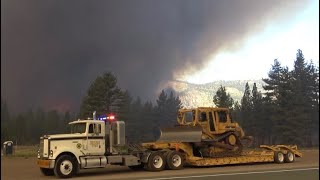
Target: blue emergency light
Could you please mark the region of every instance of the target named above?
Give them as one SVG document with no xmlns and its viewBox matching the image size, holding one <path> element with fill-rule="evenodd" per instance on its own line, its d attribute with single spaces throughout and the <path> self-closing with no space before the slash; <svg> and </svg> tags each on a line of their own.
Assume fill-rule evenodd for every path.
<svg viewBox="0 0 320 180">
<path fill-rule="evenodd" d="M 106 120 L 107 118 L 107 116 L 106 115 L 102 115 L 98 117 L 98 120 Z"/>
<path fill-rule="evenodd" d="M 111 121 L 115 120 L 115 116 L 113 115 L 108 115 L 110 116 L 104 115 L 100 115 L 98 118 L 98 120 L 106 120 Z"/>
</svg>

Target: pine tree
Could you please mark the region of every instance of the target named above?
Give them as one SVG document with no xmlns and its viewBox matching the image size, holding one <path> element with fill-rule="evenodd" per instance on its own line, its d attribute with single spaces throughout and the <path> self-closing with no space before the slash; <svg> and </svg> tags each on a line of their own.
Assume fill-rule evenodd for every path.
<svg viewBox="0 0 320 180">
<path fill-rule="evenodd" d="M 259 120 L 262 122 L 259 124 L 259 128 L 262 130 L 262 140 L 261 144 L 273 144 L 273 127 L 274 127 L 273 122 L 273 116 L 275 107 L 273 102 L 272 101 L 269 96 L 264 96 L 262 102 L 262 111 L 260 115 Z"/>
<path fill-rule="evenodd" d="M 275 59 L 271 69 L 268 74 L 268 78 L 263 78 L 262 80 L 267 84 L 263 86 L 263 87 L 266 92 L 266 96 L 270 97 L 270 99 L 275 100 L 277 99 L 278 93 L 278 87 L 281 83 L 281 77 L 283 69 L 280 62 L 276 59 Z"/>
<path fill-rule="evenodd" d="M 157 108 L 159 112 L 160 113 L 161 113 L 165 112 L 166 108 L 167 98 L 167 94 L 163 91 L 165 90 L 162 90 L 157 100 L 156 99 L 157 104 Z"/>
<path fill-rule="evenodd" d="M 176 123 L 177 113 L 180 108 L 182 108 L 182 104 L 180 98 L 175 96 L 173 91 L 168 91 L 169 95 L 163 90 L 162 90 L 157 100 L 157 105 L 156 110 L 157 108 L 158 118 L 159 118 L 157 122 L 159 126 L 171 126 L 175 124 Z"/>
<path fill-rule="evenodd" d="M 234 104 L 234 106 L 233 110 L 231 114 L 232 114 L 232 120 L 235 122 L 239 122 L 241 125 L 241 114 L 240 116 L 241 110 L 241 106 L 237 100 Z"/>
<path fill-rule="evenodd" d="M 143 129 L 143 119 L 142 121 L 143 115 L 142 117 L 143 113 L 142 108 L 143 107 L 142 102 L 140 97 L 138 95 L 133 101 L 130 108 L 130 118 L 126 121 L 127 125 L 127 131 L 128 141 L 131 142 L 139 142 L 141 139 L 141 129 Z"/>
<path fill-rule="evenodd" d="M 313 126 L 317 124 L 318 120 L 319 106 L 319 73 L 312 63 L 306 63 L 301 50 L 298 50 L 293 70 L 289 71 L 287 67 L 281 67 L 280 63 L 276 60 L 269 73 L 269 78 L 263 79 L 267 85 L 263 87 L 267 91 L 265 99 L 264 109 L 265 107 L 264 114 L 268 114 L 272 122 L 273 135 L 277 138 L 277 143 L 290 143 L 307 146 L 313 145 L 311 141 L 313 131 L 318 137 L 318 131 Z"/>
<path fill-rule="evenodd" d="M 12 141 L 15 141 L 19 143 L 20 144 L 24 144 L 24 143 L 26 140 L 25 134 L 26 134 L 25 130 L 26 124 L 27 123 L 25 117 L 24 119 L 22 112 L 20 115 L 19 113 L 15 119 L 14 117 L 14 127 L 16 128 L 12 129 L 12 135 L 14 136 L 14 140 Z"/>
<path fill-rule="evenodd" d="M 8 139 L 9 139 L 9 129 L 10 117 L 8 107 L 6 102 L 1 98 L 1 143 L 2 143 Z"/>
<path fill-rule="evenodd" d="M 47 129 L 46 133 L 49 134 L 54 134 L 59 133 L 58 126 L 59 128 L 60 117 L 58 112 L 56 111 L 58 110 L 52 110 L 48 112 L 47 111 L 46 120 L 46 129 Z"/>
<path fill-rule="evenodd" d="M 241 115 L 242 125 L 247 133 L 247 134 L 251 134 L 252 132 L 251 126 L 252 124 L 252 102 L 250 88 L 248 82 L 247 82 L 245 86 L 245 89 L 244 94 L 241 100 Z"/>
<path fill-rule="evenodd" d="M 213 100 L 214 104 L 218 107 L 228 108 L 229 109 L 233 109 L 234 100 L 232 98 L 229 93 L 226 92 L 226 88 L 222 86 L 217 90 L 217 91 L 213 98 Z"/>
<path fill-rule="evenodd" d="M 1 123 L 4 123 L 9 121 L 10 117 L 8 107 L 6 101 L 4 101 L 1 97 Z"/>
<path fill-rule="evenodd" d="M 290 114 L 292 115 L 290 124 L 297 125 L 302 129 L 296 134 L 303 138 L 299 138 L 297 143 L 300 143 L 306 146 L 312 146 L 311 138 L 312 140 L 312 123 L 314 108 L 317 105 L 315 97 L 316 92 L 314 91 L 317 85 L 318 78 L 317 78 L 315 69 L 312 66 L 312 64 L 306 64 L 302 51 L 298 50 L 296 59 L 294 63 L 294 68 L 292 72 L 292 95 L 293 95 L 291 100 L 293 107 L 289 109 Z"/>
<path fill-rule="evenodd" d="M 174 126 L 172 125 L 176 124 L 177 113 L 180 108 L 182 108 L 182 104 L 180 99 L 178 95 L 176 98 L 173 91 L 171 91 L 168 99 L 167 100 L 167 104 L 168 110 L 167 108 L 168 114 L 168 126 Z"/>
<path fill-rule="evenodd" d="M 257 89 L 256 83 L 253 84 L 252 93 L 252 98 L 251 96 L 252 104 L 252 118 L 251 127 L 254 138 L 255 136 L 256 141 L 254 141 L 258 144 L 261 144 L 263 140 L 264 136 L 263 131 L 263 122 L 261 116 L 263 109 L 262 94 Z"/>
<path fill-rule="evenodd" d="M 165 92 L 166 91 L 162 90 L 156 101 L 157 102 L 157 106 L 155 107 L 155 111 L 156 117 L 154 120 L 154 125 L 153 130 L 155 137 L 154 135 L 155 140 L 160 134 L 159 128 L 164 127 L 172 126 L 176 123 L 177 113 L 180 108 L 182 108 L 182 104 L 180 99 L 179 96 L 176 97 L 173 91 L 169 91 Z M 168 97 L 168 93 L 170 93 Z"/>
<path fill-rule="evenodd" d="M 120 99 L 119 108 L 117 112 L 118 118 L 118 119 L 126 122 L 126 121 L 130 119 L 130 115 L 132 100 L 132 98 L 129 92 L 129 90 L 128 92 L 127 90 L 123 92 Z"/>
<path fill-rule="evenodd" d="M 25 140 L 24 144 L 25 143 L 31 144 L 36 142 L 35 141 L 32 137 L 36 136 L 35 135 L 35 133 L 33 129 L 33 124 L 35 124 L 34 119 L 35 119 L 34 116 L 34 111 L 33 113 L 32 109 L 30 109 L 25 113 L 23 113 L 23 117 L 24 117 L 26 123 L 24 128 L 25 134 L 24 133 Z"/>
<path fill-rule="evenodd" d="M 148 101 L 143 105 L 142 116 L 142 121 L 138 124 L 140 124 L 141 134 L 141 141 L 147 142 L 149 141 L 153 141 L 153 121 L 154 117 L 155 117 L 153 104 L 149 101 Z"/>
<path fill-rule="evenodd" d="M 46 134 L 47 134 L 46 127 L 45 129 L 46 125 L 46 114 L 42 108 L 38 108 L 35 112 L 34 118 L 36 123 L 34 124 L 33 125 L 36 132 L 36 137 L 38 137 L 38 138 L 43 135 Z"/>
<path fill-rule="evenodd" d="M 315 67 L 315 66 L 311 60 L 310 64 L 308 64 L 307 69 L 309 70 L 310 74 L 310 78 L 308 78 L 308 79 L 310 83 L 310 94 L 307 96 L 309 96 L 311 101 L 310 103 L 312 114 L 311 112 L 312 121 L 311 126 L 312 126 L 311 130 L 313 143 L 312 141 L 312 145 L 315 146 L 319 146 L 319 67 Z"/>
<path fill-rule="evenodd" d="M 121 90 L 117 85 L 117 80 L 115 76 L 113 74 L 109 73 L 105 73 L 101 76 L 98 76 L 95 81 L 91 84 L 87 92 L 87 94 L 83 99 L 80 109 L 80 116 L 81 118 L 85 118 L 92 117 L 92 113 L 96 110 L 97 115 L 106 114 L 113 112 L 118 110 L 119 106 L 120 106 L 121 96 L 122 95 Z"/>
<path fill-rule="evenodd" d="M 270 121 L 272 121 L 273 126 L 272 127 L 272 135 L 273 139 L 271 139 L 272 143 L 274 141 L 281 141 L 283 128 L 285 124 L 284 122 L 285 120 L 285 116 L 286 116 L 284 107 L 285 101 L 286 89 L 291 88 L 285 86 L 285 81 L 286 83 L 289 79 L 285 79 L 286 76 L 284 75 L 287 74 L 288 76 L 288 69 L 282 67 L 280 62 L 276 59 L 275 59 L 271 69 L 268 74 L 268 78 L 262 79 L 266 84 L 263 87 L 266 92 L 265 94 L 266 96 L 264 99 L 265 105 L 268 105 L 269 109 L 268 108 L 269 113 Z"/>
<path fill-rule="evenodd" d="M 291 90 L 292 88 L 292 79 L 291 72 L 289 72 L 288 67 L 281 67 L 280 71 L 276 72 L 278 76 L 274 76 L 276 80 L 273 79 L 273 82 L 276 82 L 273 91 L 274 96 L 269 96 L 268 92 L 267 95 L 272 101 L 274 105 L 274 110 L 272 114 L 273 134 L 275 138 L 274 139 L 275 143 L 280 143 L 295 142 L 300 141 L 301 136 L 295 136 L 295 128 L 291 120 L 292 114 L 288 111 L 295 106 L 292 104 L 292 100 L 294 97 Z"/>
<path fill-rule="evenodd" d="M 66 133 L 71 131 L 70 126 L 68 126 L 68 123 L 72 121 L 73 120 L 75 119 L 71 119 L 71 115 L 69 111 L 66 111 L 64 114 L 62 123 L 60 123 L 64 126 L 62 126 L 61 131 Z"/>
</svg>

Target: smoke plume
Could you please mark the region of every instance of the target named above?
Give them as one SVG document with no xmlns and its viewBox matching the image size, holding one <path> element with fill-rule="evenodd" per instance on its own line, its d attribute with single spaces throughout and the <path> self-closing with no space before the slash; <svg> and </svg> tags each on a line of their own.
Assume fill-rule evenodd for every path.
<svg viewBox="0 0 320 180">
<path fill-rule="evenodd" d="M 206 56 L 227 50 L 231 51 L 240 47 L 243 42 L 251 35 L 262 30 L 270 22 L 294 19 L 297 11 L 302 8 L 308 1 L 294 0 L 163 0 L 133 0 L 129 1 L 115 0 L 102 1 L 98 0 L 73 0 L 63 1 L 35 0 L 1 0 L 1 95 L 9 104 L 12 110 L 20 111 L 32 107 L 39 107 L 78 110 L 81 99 L 85 94 L 90 83 L 99 75 L 107 71 L 111 71 L 117 76 L 120 87 L 128 90 L 135 96 L 139 96 L 145 100 L 150 100 L 155 98 L 161 85 L 169 80 L 175 79 L 178 74 L 191 73 L 206 66 Z"/>
</svg>

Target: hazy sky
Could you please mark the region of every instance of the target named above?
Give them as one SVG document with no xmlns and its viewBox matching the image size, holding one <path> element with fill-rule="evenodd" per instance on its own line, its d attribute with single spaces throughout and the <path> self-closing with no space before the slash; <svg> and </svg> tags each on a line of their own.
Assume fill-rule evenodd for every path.
<svg viewBox="0 0 320 180">
<path fill-rule="evenodd" d="M 195 83 L 201 83 L 217 80 L 259 78 L 268 72 L 274 58 L 279 58 L 280 62 L 292 61 L 298 48 L 302 49 L 307 59 L 314 59 L 318 58 L 319 31 L 318 2 L 314 0 L 164 0 L 133 0 L 129 1 L 115 0 L 70 0 L 66 1 L 32 0 L 1 0 L 1 97 L 7 101 L 11 110 L 20 111 L 30 108 L 41 107 L 48 109 L 55 109 L 78 111 L 81 99 L 85 94 L 90 83 L 99 75 L 107 71 L 111 71 L 117 76 L 119 86 L 124 89 L 128 89 L 134 96 L 139 96 L 143 99 L 154 99 L 159 91 L 169 80 L 180 79 Z M 247 72 L 240 70 L 244 64 Z"/>
<path fill-rule="evenodd" d="M 208 60 L 208 65 L 200 71 L 195 73 L 179 76 L 176 78 L 186 81 L 199 84 L 211 82 L 217 80 L 238 80 L 259 79 L 267 77 L 267 73 L 270 69 L 274 59 L 278 59 L 282 64 L 283 66 L 287 66 L 292 69 L 296 55 L 297 49 L 302 49 L 305 58 L 309 63 L 311 59 L 315 65 L 319 64 L 319 0 L 314 0 L 309 2 L 306 7 L 297 12 L 296 14 L 282 20 L 275 19 L 275 21 L 271 22 L 260 31 L 252 35 L 243 41 L 243 46 L 239 47 L 239 49 L 232 51 L 221 51 L 204 58 Z"/>
</svg>

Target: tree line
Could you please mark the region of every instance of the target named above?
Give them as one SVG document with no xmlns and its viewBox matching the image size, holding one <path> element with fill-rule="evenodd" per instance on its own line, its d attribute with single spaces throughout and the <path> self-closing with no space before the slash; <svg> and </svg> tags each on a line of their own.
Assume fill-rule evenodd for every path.
<svg viewBox="0 0 320 180">
<path fill-rule="evenodd" d="M 41 136 L 45 134 L 66 133 L 68 130 L 66 124 L 72 120 L 74 120 L 76 116 L 68 111 L 64 113 L 59 112 L 55 110 L 46 111 L 40 108 L 34 111 L 31 109 L 25 112 L 14 115 L 10 114 L 7 104 L 4 100 L 1 100 L 1 143 L 8 140 L 15 141 L 13 142 L 18 144 L 29 145 L 38 144 Z"/>
<path fill-rule="evenodd" d="M 247 135 L 251 135 L 255 137 L 255 145 L 264 144 L 296 144 L 302 146 L 311 146 L 318 145 L 319 135 L 319 69 L 311 62 L 306 62 L 301 50 L 298 50 L 293 70 L 289 71 L 288 67 L 282 67 L 280 62 L 276 58 L 268 74 L 268 78 L 263 79 L 265 85 L 263 86 L 264 92 L 259 91 L 254 83 L 252 89 L 247 83 L 244 88 L 245 90 L 241 102 L 235 102 L 222 84 L 213 97 L 214 104 L 218 107 L 226 107 L 231 109 L 233 120 L 238 122 L 243 128 Z M 179 98 L 173 90 L 162 90 L 154 104 L 150 101 L 143 102 L 140 97 L 133 97 L 129 91 L 118 88 L 116 76 L 109 72 L 106 72 L 95 79 L 91 84 L 81 102 L 79 113 L 48 111 L 39 108 L 35 111 L 31 110 L 14 116 L 10 115 L 6 102 L 1 99 L 1 142 L 8 140 L 14 140 L 21 144 L 35 144 L 39 142 L 39 137 L 45 134 L 68 132 L 68 128 L 67 123 L 76 119 L 88 119 L 95 110 L 97 115 L 103 115 L 114 114 L 118 120 L 126 121 L 126 134 L 129 142 L 133 142 L 152 141 L 157 139 L 160 133 L 159 129 L 163 127 L 173 126 L 176 122 L 177 110 L 183 107 Z"/>
<path fill-rule="evenodd" d="M 37 144 L 39 141 L 39 137 L 45 134 L 68 133 L 69 131 L 67 123 L 77 119 L 84 119 L 93 118 L 93 112 L 96 111 L 97 116 L 102 115 L 107 115 L 114 114 L 117 120 L 125 121 L 126 125 L 126 133 L 128 141 L 134 143 L 139 142 L 156 140 L 160 134 L 160 128 L 166 126 L 173 126 L 176 120 L 176 113 L 182 106 L 179 98 L 173 90 L 162 90 L 157 100 L 155 105 L 150 101 L 143 102 L 139 96 L 135 98 L 130 95 L 129 91 L 120 89 L 117 85 L 117 78 L 112 73 L 108 72 L 102 75 L 97 77 L 93 83 L 89 87 L 86 95 L 83 99 L 80 107 L 80 111 L 78 114 L 67 112 L 63 113 L 53 110 L 47 112 L 40 108 L 35 111 L 30 110 L 12 117 L 9 112 L 8 107 L 5 101 L 1 99 L 1 143 L 7 140 L 12 140 L 16 143 L 21 144 Z"/>
<path fill-rule="evenodd" d="M 234 102 L 231 96 L 226 91 L 225 87 L 221 86 L 214 97 L 213 102 L 219 107 L 229 107 L 232 111 L 233 119 L 239 122 L 247 134 L 255 137 L 254 145 L 265 144 L 296 144 L 302 146 L 319 146 L 319 69 L 311 62 L 306 62 L 303 55 L 302 51 L 298 50 L 292 71 L 289 71 L 288 67 L 282 67 L 280 61 L 275 59 L 267 78 L 262 79 L 265 84 L 263 87 L 264 93 L 259 92 L 255 83 L 253 85 L 252 90 L 246 82 L 245 89 L 241 102 Z"/>
</svg>

